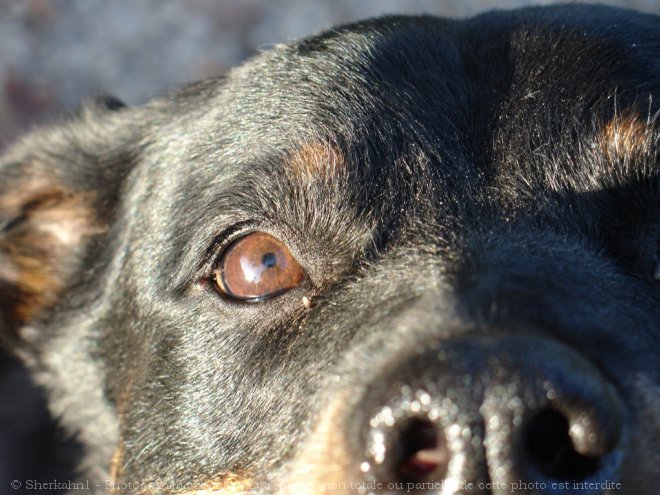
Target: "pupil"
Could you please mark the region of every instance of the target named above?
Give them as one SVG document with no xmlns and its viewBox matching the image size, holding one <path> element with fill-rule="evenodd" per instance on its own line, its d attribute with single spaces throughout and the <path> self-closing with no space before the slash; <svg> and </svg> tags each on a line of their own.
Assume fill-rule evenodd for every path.
<svg viewBox="0 0 660 495">
<path fill-rule="evenodd" d="M 274 253 L 265 253 L 262 259 L 262 263 L 266 268 L 270 268 L 276 265 L 276 257 Z"/>
</svg>

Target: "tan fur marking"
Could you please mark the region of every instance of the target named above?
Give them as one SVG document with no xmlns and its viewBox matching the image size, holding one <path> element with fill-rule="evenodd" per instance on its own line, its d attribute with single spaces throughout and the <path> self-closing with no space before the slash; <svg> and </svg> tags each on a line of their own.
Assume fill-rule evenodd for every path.
<svg viewBox="0 0 660 495">
<path fill-rule="evenodd" d="M 159 483 L 154 483 L 158 488 L 147 489 L 142 495 L 163 495 L 167 494 L 176 495 L 248 495 L 252 493 L 253 480 L 235 473 L 226 473 L 213 480 L 202 483 L 197 487 L 181 490 L 168 490 L 166 483 L 161 486 Z"/>
<path fill-rule="evenodd" d="M 137 360 L 137 364 L 133 366 L 125 372 L 123 385 L 118 389 L 116 400 L 116 412 L 119 424 L 119 439 L 114 453 L 110 461 L 110 479 L 113 484 L 120 483 L 124 474 L 126 458 L 126 445 L 124 441 L 125 419 L 134 397 L 135 385 L 138 376 L 142 376 L 144 365 L 144 360 Z"/>
<path fill-rule="evenodd" d="M 221 480 L 211 481 L 196 490 L 184 492 L 178 495 L 246 495 L 252 493 L 252 480 L 233 473 L 226 474 Z"/>
<path fill-rule="evenodd" d="M 46 197 L 57 191 L 62 192 L 62 190 L 53 186 L 53 181 L 46 177 L 32 176 L 28 176 L 18 184 L 13 184 L 5 190 L 12 192 L 0 195 L 0 216 L 10 218 L 20 213 L 21 209 L 35 198 Z"/>
<path fill-rule="evenodd" d="M 0 252 L 11 266 L 2 272 L 5 282 L 15 286 L 14 317 L 18 322 L 27 322 L 40 311 L 53 304 L 66 282 L 63 268 L 77 255 L 84 239 L 104 230 L 97 222 L 90 205 L 91 193 L 70 193 L 56 186 L 46 189 L 42 189 L 28 196 L 21 190 L 15 195 L 5 195 L 0 203 L 0 210 L 5 214 L 12 211 L 12 216 L 21 218 L 18 224 L 5 232 L 0 240 Z"/>
<path fill-rule="evenodd" d="M 124 456 L 124 449 L 123 442 L 120 442 L 113 455 L 111 460 L 110 467 L 110 479 L 114 485 L 120 478 L 122 473 Z"/>
<path fill-rule="evenodd" d="M 341 427 L 344 410 L 347 401 L 341 398 L 334 400 L 332 406 L 322 413 L 317 425 L 304 446 L 294 460 L 287 478 L 281 484 L 280 495 L 296 495 L 300 494 L 321 495 L 337 495 L 354 491 L 350 489 L 350 470 L 346 462 L 350 457 L 345 448 L 344 435 Z"/>
<path fill-rule="evenodd" d="M 636 115 L 616 116 L 605 125 L 601 138 L 601 146 L 608 157 L 613 160 L 621 160 L 627 158 L 632 158 L 643 153 L 648 146 L 650 129 L 645 121 L 641 120 Z"/>
<path fill-rule="evenodd" d="M 345 400 L 336 400 L 330 408 L 322 414 L 316 427 L 303 448 L 292 462 L 286 479 L 275 482 L 279 486 L 278 495 L 337 495 L 356 491 L 350 489 L 350 472 L 346 463 L 349 458 L 344 448 L 344 437 L 341 431 L 341 423 L 344 413 Z M 252 478 L 234 473 L 228 473 L 192 489 L 174 492 L 175 495 L 247 495 L 254 493 L 255 482 Z M 157 495 L 152 491 L 147 491 L 144 495 Z M 336 488 L 342 484 L 346 486 L 346 490 Z M 162 490 L 157 493 L 170 493 Z"/>
<path fill-rule="evenodd" d="M 314 179 L 327 180 L 334 178 L 345 172 L 347 167 L 344 156 L 336 147 L 331 144 L 322 142 L 308 143 L 291 153 L 288 159 L 288 164 L 292 172 L 298 177 L 309 181 Z"/>
</svg>

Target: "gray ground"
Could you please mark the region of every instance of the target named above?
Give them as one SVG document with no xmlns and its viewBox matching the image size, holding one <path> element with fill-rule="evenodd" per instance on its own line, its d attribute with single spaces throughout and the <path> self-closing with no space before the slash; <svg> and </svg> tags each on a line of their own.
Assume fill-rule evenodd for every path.
<svg viewBox="0 0 660 495">
<path fill-rule="evenodd" d="M 270 45 L 301 37 L 338 23 L 386 13 L 430 13 L 461 18 L 488 9 L 554 3 L 540 0 L 500 0 L 496 2 L 481 0 L 263 0 L 0 0 L 0 149 L 24 130 L 75 106 L 83 97 L 106 93 L 115 94 L 128 103 L 137 104 L 170 87 L 219 73 Z M 23 493 L 9 488 L 10 480 L 38 479 L 42 480 L 67 479 L 72 446 L 62 444 L 47 419 L 42 397 L 30 387 L 27 376 L 13 361 L 0 353 L 0 493 Z M 606 3 L 660 14 L 660 0 L 605 0 Z M 36 490 L 25 493 L 50 493 Z"/>
</svg>

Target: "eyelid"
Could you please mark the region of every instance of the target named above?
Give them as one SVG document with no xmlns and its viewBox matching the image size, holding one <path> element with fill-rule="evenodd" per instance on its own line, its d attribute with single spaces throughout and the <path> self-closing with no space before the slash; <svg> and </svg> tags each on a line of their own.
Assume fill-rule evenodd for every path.
<svg viewBox="0 0 660 495">
<path fill-rule="evenodd" d="M 210 267 L 205 270 L 208 274 L 214 270 L 220 259 L 232 244 L 241 237 L 249 234 L 250 232 L 258 230 L 255 227 L 257 223 L 251 220 L 246 220 L 235 224 L 225 229 L 214 237 L 206 251 L 204 258 L 204 265 L 208 266 L 210 263 Z"/>
</svg>

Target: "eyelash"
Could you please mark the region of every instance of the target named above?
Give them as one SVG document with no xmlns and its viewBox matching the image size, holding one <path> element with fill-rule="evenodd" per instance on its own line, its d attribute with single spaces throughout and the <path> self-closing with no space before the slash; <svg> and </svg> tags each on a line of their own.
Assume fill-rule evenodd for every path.
<svg viewBox="0 0 660 495">
<path fill-rule="evenodd" d="M 203 271 L 207 272 L 208 277 L 212 277 L 213 270 L 228 248 L 232 243 L 241 237 L 246 235 L 256 229 L 256 222 L 251 220 L 247 220 L 235 224 L 227 228 L 213 238 L 212 242 L 207 249 L 203 259 L 203 265 L 207 268 Z"/>
<path fill-rule="evenodd" d="M 211 288 L 213 284 L 214 271 L 229 246 L 237 239 L 255 229 L 256 223 L 252 220 L 247 220 L 236 223 L 225 229 L 212 238 L 201 258 L 197 266 L 195 280 L 203 286 Z"/>
</svg>

